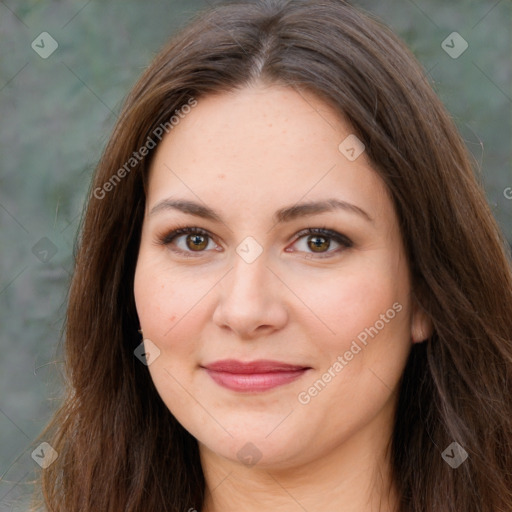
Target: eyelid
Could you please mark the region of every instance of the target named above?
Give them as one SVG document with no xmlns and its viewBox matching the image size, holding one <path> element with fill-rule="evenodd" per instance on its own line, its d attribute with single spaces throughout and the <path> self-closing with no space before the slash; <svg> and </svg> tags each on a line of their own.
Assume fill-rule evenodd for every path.
<svg viewBox="0 0 512 512">
<path fill-rule="evenodd" d="M 294 236 L 294 238 L 297 237 L 297 240 L 301 238 L 306 235 L 322 235 L 332 239 L 343 245 L 352 246 L 353 244 L 352 240 L 342 233 L 340 233 L 332 229 L 323 226 L 319 227 L 306 228 L 298 232 Z"/>
</svg>

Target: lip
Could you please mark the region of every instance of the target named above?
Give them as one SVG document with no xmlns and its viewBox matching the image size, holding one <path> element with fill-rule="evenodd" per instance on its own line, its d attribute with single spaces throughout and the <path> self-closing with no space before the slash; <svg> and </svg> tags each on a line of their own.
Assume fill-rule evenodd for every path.
<svg viewBox="0 0 512 512">
<path fill-rule="evenodd" d="M 203 366 L 211 378 L 218 384 L 231 390 L 242 392 L 256 392 L 269 390 L 291 382 L 301 377 L 310 367 L 269 360 L 259 360 L 248 362 L 244 362 L 231 359 L 219 361 Z"/>
</svg>

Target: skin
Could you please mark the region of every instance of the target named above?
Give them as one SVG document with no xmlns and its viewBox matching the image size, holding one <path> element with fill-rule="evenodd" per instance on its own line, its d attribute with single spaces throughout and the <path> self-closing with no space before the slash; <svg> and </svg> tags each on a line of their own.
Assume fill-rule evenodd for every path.
<svg viewBox="0 0 512 512">
<path fill-rule="evenodd" d="M 352 162 L 337 147 L 351 132 L 350 126 L 318 97 L 283 87 L 259 84 L 233 92 L 205 97 L 169 133 L 158 147 L 150 170 L 148 196 L 133 290 L 144 338 L 158 347 L 160 353 L 148 367 L 159 395 L 179 422 L 198 440 L 208 492 L 202 511 L 217 512 L 274 510 L 311 512 L 329 510 L 357 511 L 394 510 L 397 497 L 390 476 L 388 444 L 391 436 L 399 382 L 412 344 L 426 339 L 432 326 L 412 300 L 409 267 L 404 252 L 396 214 L 383 181 L 372 168 L 364 152 Z M 242 360 L 271 359 L 312 367 L 301 378 L 265 392 L 241 393 L 217 385 L 200 365 L 227 358 Z M 348 362 L 306 405 L 297 399 L 300 393 L 308 390 L 347 351 L 360 333 L 372 326 L 397 302 L 402 309 Z M 272 218 L 274 211 L 300 202 L 336 198 L 360 207 L 372 220 L 347 209 L 319 213 L 276 225 Z M 194 200 L 219 212 L 222 222 L 200 218 L 169 208 L 151 209 L 169 197 Z M 354 244 L 348 249 L 332 239 L 320 240 L 320 252 L 315 252 L 309 240 L 321 235 L 297 235 L 304 227 L 326 227 L 347 236 Z M 194 252 L 194 235 L 180 235 L 167 245 L 158 242 L 171 231 L 181 226 L 201 227 L 212 235 Z M 250 264 L 235 251 L 247 237 L 254 237 L 263 252 Z M 253 465 L 236 455 L 240 452 L 260 459 Z M 173 252 L 172 248 L 188 252 L 189 257 Z"/>
</svg>

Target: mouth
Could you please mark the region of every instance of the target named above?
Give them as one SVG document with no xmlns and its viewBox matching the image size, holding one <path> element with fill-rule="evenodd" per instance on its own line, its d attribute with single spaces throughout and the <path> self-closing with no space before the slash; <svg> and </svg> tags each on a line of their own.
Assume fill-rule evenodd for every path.
<svg viewBox="0 0 512 512">
<path fill-rule="evenodd" d="M 262 360 L 247 362 L 243 362 L 235 360 L 223 360 L 203 366 L 202 367 L 217 384 L 228 389 L 239 392 L 260 392 L 269 390 L 287 384 L 296 380 L 305 374 L 312 367 L 290 364 L 278 361 Z"/>
</svg>

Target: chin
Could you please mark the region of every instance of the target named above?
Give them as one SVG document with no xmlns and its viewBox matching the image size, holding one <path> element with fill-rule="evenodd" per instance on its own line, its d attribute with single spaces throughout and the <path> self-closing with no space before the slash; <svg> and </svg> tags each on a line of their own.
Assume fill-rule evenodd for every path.
<svg viewBox="0 0 512 512">
<path fill-rule="evenodd" d="M 273 432 L 268 422 L 262 421 L 259 427 L 253 424 L 251 428 L 233 428 L 225 427 L 232 436 L 226 434 L 218 438 L 199 439 L 199 443 L 209 451 L 219 456 L 230 460 L 239 465 L 243 465 L 250 468 L 256 465 L 258 468 L 275 470 L 286 469 L 307 459 L 307 447 L 304 439 L 304 435 L 299 430 L 295 431 L 292 426 L 284 432 L 278 432 L 280 425 Z"/>
</svg>

